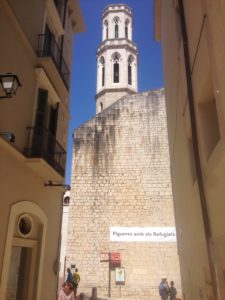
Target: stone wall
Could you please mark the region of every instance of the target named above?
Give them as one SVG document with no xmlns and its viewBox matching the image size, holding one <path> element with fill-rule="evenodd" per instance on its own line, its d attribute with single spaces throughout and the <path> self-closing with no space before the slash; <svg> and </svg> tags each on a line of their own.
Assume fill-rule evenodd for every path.
<svg viewBox="0 0 225 300">
<path fill-rule="evenodd" d="M 102 102 L 103 110 L 111 105 L 122 97 L 128 94 L 127 91 L 113 91 L 115 92 L 110 91 L 112 92 L 107 92 L 101 96 L 98 96 L 96 100 L 96 113 L 102 112 L 101 111 L 101 104 Z"/>
<path fill-rule="evenodd" d="M 67 258 L 69 265 L 75 263 L 81 275 L 81 281 L 79 287 L 80 292 L 91 292 L 91 287 L 97 287 L 99 296 L 108 296 L 109 278 L 109 262 L 100 262 L 108 259 L 107 252 L 116 251 L 121 252 L 122 265 L 125 269 L 126 278 L 125 285 L 119 286 L 115 284 L 115 271 L 111 269 L 111 296 L 133 299 L 159 299 L 158 286 L 162 276 L 166 275 L 169 280 L 174 280 L 177 287 L 180 288 L 179 267 L 176 243 L 126 242 L 110 242 L 109 227 L 169 227 L 174 226 L 174 218 L 170 174 L 164 90 L 156 90 L 149 92 L 123 97 L 107 109 L 97 115 L 82 126 L 75 130 L 74 137 L 71 190 L 71 204 L 70 208 Z"/>
</svg>

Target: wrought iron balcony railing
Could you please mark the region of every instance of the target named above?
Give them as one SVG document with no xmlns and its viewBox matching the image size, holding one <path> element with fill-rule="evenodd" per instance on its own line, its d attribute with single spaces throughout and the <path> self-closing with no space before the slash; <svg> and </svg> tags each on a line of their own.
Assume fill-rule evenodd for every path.
<svg viewBox="0 0 225 300">
<path fill-rule="evenodd" d="M 67 88 L 68 89 L 69 89 L 70 79 L 70 73 L 69 68 L 68 68 L 64 58 L 63 57 L 62 52 L 53 35 L 48 33 L 49 34 L 39 34 L 38 37 L 38 44 L 37 55 L 40 57 L 51 57 L 63 81 Z"/>
<path fill-rule="evenodd" d="M 66 151 L 62 147 L 57 141 L 50 131 L 45 128 L 39 127 L 27 127 L 29 132 L 28 139 L 28 144 L 24 151 L 25 156 L 29 158 L 42 158 L 56 171 L 62 176 L 66 175 L 65 174 L 66 158 Z"/>
</svg>

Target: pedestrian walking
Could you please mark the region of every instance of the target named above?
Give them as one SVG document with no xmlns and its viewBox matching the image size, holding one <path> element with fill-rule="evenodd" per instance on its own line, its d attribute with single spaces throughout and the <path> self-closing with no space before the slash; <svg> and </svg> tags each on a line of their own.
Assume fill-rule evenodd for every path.
<svg viewBox="0 0 225 300">
<path fill-rule="evenodd" d="M 68 282 L 72 284 L 73 284 L 73 276 L 70 268 L 67 268 L 67 277 L 66 282 Z"/>
<path fill-rule="evenodd" d="M 174 285 L 174 281 L 172 281 L 170 282 L 169 295 L 169 300 L 176 300 L 177 291 Z"/>
<path fill-rule="evenodd" d="M 67 282 L 66 281 L 63 285 L 61 290 L 59 291 L 58 300 L 75 300 L 75 297 L 73 287 L 71 283 Z"/>
<path fill-rule="evenodd" d="M 167 278 L 166 277 L 162 277 L 161 281 L 159 285 L 159 293 L 161 297 L 161 300 L 168 300 L 169 292 L 169 286 L 167 280 Z"/>
<path fill-rule="evenodd" d="M 73 283 L 75 298 L 76 298 L 77 291 L 79 282 L 80 282 L 80 276 L 77 268 L 76 268 L 74 273 L 73 274 Z"/>
</svg>

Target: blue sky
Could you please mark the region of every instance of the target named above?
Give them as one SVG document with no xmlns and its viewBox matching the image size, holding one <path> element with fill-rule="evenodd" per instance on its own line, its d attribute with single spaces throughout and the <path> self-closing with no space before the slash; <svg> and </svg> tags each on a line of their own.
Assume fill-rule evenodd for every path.
<svg viewBox="0 0 225 300">
<path fill-rule="evenodd" d="M 101 21 L 102 12 L 107 4 L 121 3 L 125 3 L 132 9 L 133 17 L 133 41 L 137 44 L 138 50 L 138 92 L 146 91 L 157 88 L 163 87 L 162 61 L 160 44 L 154 41 L 153 28 L 153 0 L 125 0 L 121 1 L 109 0 L 80 0 L 81 8 L 86 26 L 86 31 L 82 33 L 77 34 L 74 39 L 73 62 L 71 88 L 71 116 L 67 157 L 66 183 L 70 184 L 72 154 L 72 134 L 75 129 L 95 115 L 96 74 L 96 51 L 98 46 L 101 42 L 102 30 L 102 19 Z"/>
</svg>

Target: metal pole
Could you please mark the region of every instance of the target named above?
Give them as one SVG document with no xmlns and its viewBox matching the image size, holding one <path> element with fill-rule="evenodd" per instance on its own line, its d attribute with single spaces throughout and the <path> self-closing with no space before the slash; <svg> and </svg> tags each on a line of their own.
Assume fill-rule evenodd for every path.
<svg viewBox="0 0 225 300">
<path fill-rule="evenodd" d="M 110 299 L 111 295 L 111 273 L 110 260 L 109 262 L 109 273 L 108 288 L 108 296 Z"/>
</svg>

